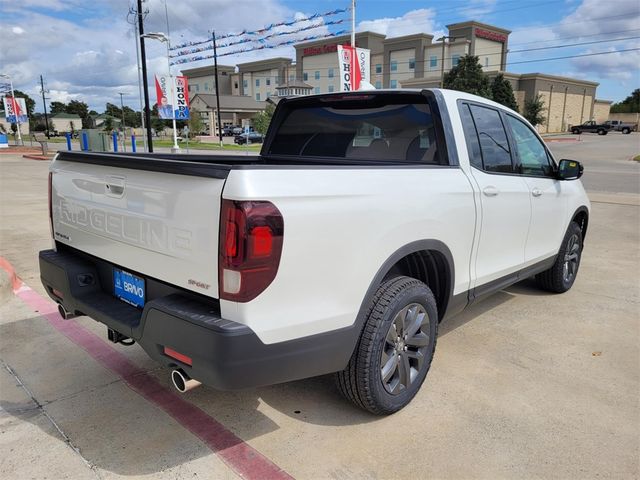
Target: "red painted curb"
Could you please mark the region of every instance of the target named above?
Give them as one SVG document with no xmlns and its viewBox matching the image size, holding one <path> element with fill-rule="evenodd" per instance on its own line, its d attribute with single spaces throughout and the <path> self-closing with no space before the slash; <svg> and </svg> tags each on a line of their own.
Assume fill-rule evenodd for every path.
<svg viewBox="0 0 640 480">
<path fill-rule="evenodd" d="M 24 157 L 22 158 L 37 160 L 51 160 L 53 157 L 53 155 L 49 157 L 50 156 L 36 155 L 32 155 L 26 154 L 21 156 Z"/>
<path fill-rule="evenodd" d="M 124 355 L 74 320 L 63 320 L 58 313 L 56 304 L 40 295 L 21 281 L 10 263 L 5 258 L 0 256 L 0 267 L 7 271 L 12 279 L 15 295 L 31 308 L 42 316 L 57 330 L 85 351 L 103 366 L 122 378 L 125 383 L 135 392 L 167 413 L 198 438 L 223 460 L 225 464 L 244 479 L 257 480 L 268 479 L 281 480 L 294 478 L 242 440 L 205 412 L 158 383 L 156 379 L 134 364 Z"/>
</svg>

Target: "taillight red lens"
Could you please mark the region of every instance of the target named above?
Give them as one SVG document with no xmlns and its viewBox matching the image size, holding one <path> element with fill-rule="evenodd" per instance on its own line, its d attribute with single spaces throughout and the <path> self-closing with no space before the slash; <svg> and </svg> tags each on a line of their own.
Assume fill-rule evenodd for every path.
<svg viewBox="0 0 640 480">
<path fill-rule="evenodd" d="M 223 200 L 221 206 L 219 253 L 219 295 L 221 299 L 242 302 L 247 302 L 255 298 L 267 288 L 276 276 L 281 256 L 284 226 L 282 214 L 272 203 L 265 201 L 243 201 Z"/>
</svg>

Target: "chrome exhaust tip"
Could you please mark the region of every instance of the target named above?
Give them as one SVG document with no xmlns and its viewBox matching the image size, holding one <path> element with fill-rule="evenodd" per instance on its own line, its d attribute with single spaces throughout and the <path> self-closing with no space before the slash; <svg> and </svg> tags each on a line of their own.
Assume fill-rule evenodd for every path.
<svg viewBox="0 0 640 480">
<path fill-rule="evenodd" d="M 58 310 L 59 314 L 62 318 L 66 320 L 74 318 L 77 316 L 67 311 L 62 304 L 58 304 Z"/>
<path fill-rule="evenodd" d="M 200 386 L 201 382 L 190 378 L 183 370 L 179 369 L 174 369 L 171 373 L 171 377 L 173 385 L 180 393 L 184 393 L 195 388 Z"/>
</svg>

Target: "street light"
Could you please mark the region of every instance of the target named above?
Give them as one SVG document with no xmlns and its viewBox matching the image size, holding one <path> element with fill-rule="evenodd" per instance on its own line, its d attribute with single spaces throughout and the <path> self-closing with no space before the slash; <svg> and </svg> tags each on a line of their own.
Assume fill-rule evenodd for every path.
<svg viewBox="0 0 640 480">
<path fill-rule="evenodd" d="M 175 100 L 173 92 L 173 82 L 171 74 L 170 53 L 170 39 L 167 35 L 162 32 L 153 32 L 140 35 L 143 38 L 147 38 L 165 43 L 167 48 L 167 60 L 168 70 L 172 100 Z M 172 153 L 179 152 L 180 148 L 177 142 L 177 129 L 176 125 L 175 112 L 172 104 L 172 118 L 173 136 L 174 144 L 172 148 Z"/>
<path fill-rule="evenodd" d="M 21 134 L 20 126 L 15 109 L 15 96 L 12 81 L 10 76 L 6 74 L 0 74 L 0 77 L 3 77 L 8 79 L 9 80 L 11 95 L 14 107 L 13 109 L 14 111 L 14 116 L 16 117 L 16 121 L 18 138 L 18 143 L 19 145 L 23 145 Z"/>
<path fill-rule="evenodd" d="M 123 140 L 122 144 L 123 148 L 123 152 L 126 152 L 126 129 L 125 118 L 123 102 L 123 96 L 126 94 L 122 92 L 119 92 L 120 98 L 121 107 L 122 121 L 122 126 Z"/>
</svg>

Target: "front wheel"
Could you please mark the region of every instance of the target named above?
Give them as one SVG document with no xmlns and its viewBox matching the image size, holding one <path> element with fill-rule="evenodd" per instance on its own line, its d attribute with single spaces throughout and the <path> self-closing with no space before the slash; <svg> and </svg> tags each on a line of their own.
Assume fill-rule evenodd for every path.
<svg viewBox="0 0 640 480">
<path fill-rule="evenodd" d="M 598 129 L 597 132 L 598 135 L 606 135 L 606 131 L 602 129 Z"/>
<path fill-rule="evenodd" d="M 582 230 L 577 223 L 571 222 L 564 239 L 554 264 L 551 268 L 537 275 L 536 279 L 541 287 L 548 291 L 556 293 L 563 293 L 569 290 L 572 286 L 576 279 L 580 263 L 583 246 Z"/>
<path fill-rule="evenodd" d="M 433 294 L 426 285 L 417 279 L 401 276 L 389 280 L 381 284 L 371 303 L 359 342 L 345 370 L 336 374 L 336 383 L 341 393 L 354 404 L 377 415 L 391 414 L 405 407 L 415 396 L 426 377 L 435 351 L 438 323 L 437 305 Z"/>
<path fill-rule="evenodd" d="M 625 134 L 630 134 L 630 129 L 626 127 L 622 129 L 622 133 Z"/>
</svg>

